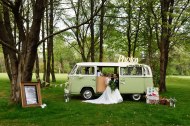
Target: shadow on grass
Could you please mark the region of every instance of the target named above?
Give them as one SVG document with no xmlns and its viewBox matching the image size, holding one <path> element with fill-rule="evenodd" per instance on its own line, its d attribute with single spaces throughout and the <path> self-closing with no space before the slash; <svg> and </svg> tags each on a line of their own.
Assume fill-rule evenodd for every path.
<svg viewBox="0 0 190 126">
<path fill-rule="evenodd" d="M 145 96 L 142 96 L 140 100 L 138 101 L 136 101 L 132 100 L 130 95 L 126 94 L 122 94 L 123 101 L 129 101 L 136 102 L 140 102 L 144 103 L 142 102 L 146 103 L 146 99 Z M 76 100 L 78 101 L 81 100 L 81 101 L 84 100 L 81 96 L 82 95 L 71 95 L 70 99 L 73 100 L 71 99 Z M 97 94 L 91 99 L 96 99 L 100 97 L 101 95 L 102 94 Z"/>
</svg>

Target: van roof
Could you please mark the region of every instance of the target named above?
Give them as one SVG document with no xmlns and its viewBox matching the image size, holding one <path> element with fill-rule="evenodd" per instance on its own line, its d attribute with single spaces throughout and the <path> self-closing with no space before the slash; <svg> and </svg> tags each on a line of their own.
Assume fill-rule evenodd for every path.
<svg viewBox="0 0 190 126">
<path fill-rule="evenodd" d="M 79 62 L 81 63 L 77 63 L 77 65 L 82 66 L 105 66 L 103 67 L 108 66 L 108 67 L 111 66 L 121 66 L 136 65 L 140 65 L 147 66 L 147 65 L 135 63 L 123 62 Z"/>
</svg>

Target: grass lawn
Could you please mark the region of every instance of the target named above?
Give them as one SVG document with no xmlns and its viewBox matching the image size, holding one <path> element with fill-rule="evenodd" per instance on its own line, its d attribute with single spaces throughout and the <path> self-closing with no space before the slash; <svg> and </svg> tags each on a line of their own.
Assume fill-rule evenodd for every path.
<svg viewBox="0 0 190 126">
<path fill-rule="evenodd" d="M 138 126 L 158 126 L 189 126 L 190 124 L 190 77 L 179 77 L 169 76 L 167 79 L 167 92 L 159 95 L 169 97 L 175 97 L 177 100 L 176 108 L 172 108 L 167 106 L 161 105 L 150 105 L 146 104 L 144 100 L 137 102 L 130 101 L 127 97 L 123 102 L 119 104 L 107 105 L 98 105 L 86 103 L 82 103 L 80 97 L 72 97 L 69 103 L 64 103 L 63 92 L 63 87 L 52 87 L 41 89 L 42 93 L 43 103 L 47 103 L 47 107 L 45 109 L 39 108 L 22 108 L 21 105 L 10 104 L 9 100 L 10 92 L 10 84 L 6 74 L 0 74 L 0 126 L 27 126 L 25 125 L 34 126 L 39 125 L 50 126 L 54 125 L 55 126 L 85 126 L 93 125 L 102 126 Z M 66 75 L 56 75 L 58 84 L 63 84 L 66 80 Z"/>
</svg>

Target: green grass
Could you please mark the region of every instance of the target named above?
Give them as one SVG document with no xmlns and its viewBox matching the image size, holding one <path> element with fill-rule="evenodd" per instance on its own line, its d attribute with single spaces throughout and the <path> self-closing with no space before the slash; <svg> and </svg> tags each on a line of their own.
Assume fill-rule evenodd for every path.
<svg viewBox="0 0 190 126">
<path fill-rule="evenodd" d="M 63 92 L 63 87 L 52 87 L 41 89 L 42 93 L 43 103 L 47 103 L 47 107 L 45 109 L 39 108 L 22 108 L 21 105 L 10 104 L 9 100 L 10 92 L 10 84 L 7 78 L 6 74 L 0 74 L 0 125 L 11 126 L 27 126 L 25 125 L 34 126 L 38 125 L 43 126 L 79 126 L 87 126 L 91 125 L 104 126 L 140 126 L 177 126 L 188 126 L 190 123 L 190 77 L 175 77 L 171 76 L 167 78 L 167 92 L 159 95 L 166 96 L 167 98 L 174 97 L 178 100 L 177 101 L 176 108 L 172 108 L 167 106 L 161 105 L 150 105 L 146 104 L 144 100 L 140 102 L 136 102 L 130 101 L 127 97 L 123 102 L 119 104 L 107 105 L 98 105 L 86 103 L 81 102 L 81 98 L 77 96 L 72 97 L 69 103 L 64 103 Z M 60 75 L 56 75 L 57 79 L 57 84 L 64 83 L 67 77 L 64 75 L 58 74 Z"/>
</svg>

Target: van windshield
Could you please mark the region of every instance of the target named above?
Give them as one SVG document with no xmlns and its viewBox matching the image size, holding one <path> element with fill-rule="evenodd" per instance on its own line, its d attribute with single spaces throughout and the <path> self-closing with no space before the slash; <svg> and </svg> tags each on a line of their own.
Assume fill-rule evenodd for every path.
<svg viewBox="0 0 190 126">
<path fill-rule="evenodd" d="M 78 65 L 75 65 L 69 74 L 72 75 L 75 73 L 77 66 Z"/>
</svg>

